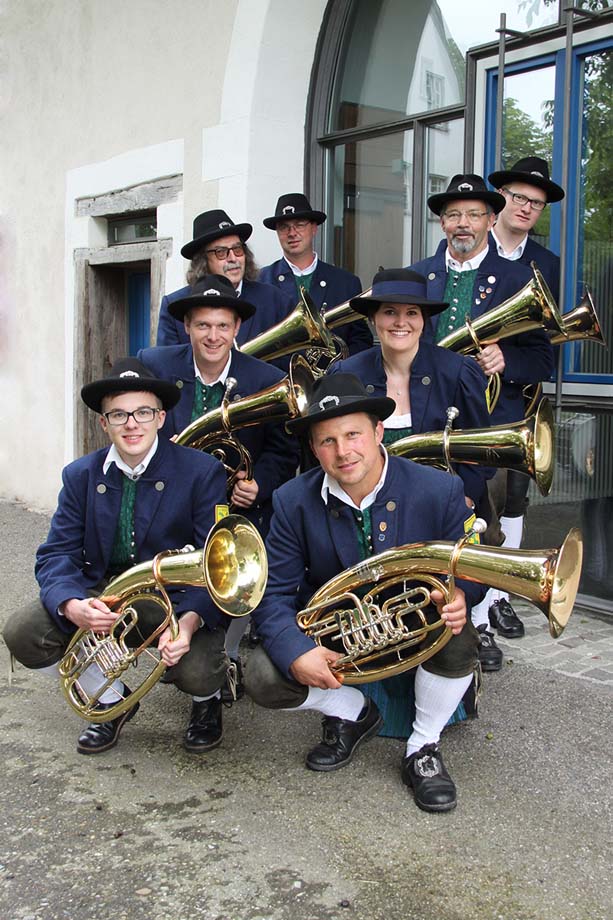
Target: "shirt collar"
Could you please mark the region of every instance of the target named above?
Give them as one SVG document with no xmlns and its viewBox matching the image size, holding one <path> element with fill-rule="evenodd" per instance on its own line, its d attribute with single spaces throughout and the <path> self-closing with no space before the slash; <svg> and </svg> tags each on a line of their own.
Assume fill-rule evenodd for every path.
<svg viewBox="0 0 613 920">
<path fill-rule="evenodd" d="M 103 474 L 106 475 L 113 462 L 130 480 L 136 481 L 143 475 L 156 452 L 158 445 L 158 438 L 156 434 L 155 440 L 146 456 L 136 467 L 132 468 L 123 460 L 114 444 L 111 445 L 105 459 L 103 466 Z"/>
<path fill-rule="evenodd" d="M 238 285 L 235 290 L 237 298 L 241 296 L 242 292 L 243 283 L 244 279 L 241 279 Z"/>
<path fill-rule="evenodd" d="M 217 383 L 221 383 L 225 385 L 226 379 L 229 373 L 232 357 L 232 352 L 231 349 L 225 366 L 222 370 L 217 379 L 209 383 L 204 382 L 196 363 L 195 356 L 194 359 L 194 371 L 195 377 L 203 386 L 212 386 Z"/>
<path fill-rule="evenodd" d="M 519 260 L 523 255 L 527 243 L 528 235 L 526 234 L 521 242 L 510 252 L 505 252 L 503 245 L 497 236 L 493 228 L 491 232 L 497 247 L 497 252 L 500 257 L 513 261 Z"/>
<path fill-rule="evenodd" d="M 359 508 L 353 501 L 336 480 L 325 472 L 321 490 L 321 495 L 325 504 L 327 504 L 329 495 L 333 495 L 341 501 L 356 510 L 362 511 L 370 507 L 374 502 L 379 492 L 383 487 L 386 478 L 388 466 L 388 453 L 381 444 L 380 449 L 384 457 L 384 463 L 381 477 L 371 492 L 362 501 Z"/>
<path fill-rule="evenodd" d="M 315 252 L 314 258 L 311 264 L 304 269 L 300 269 L 285 257 L 285 260 L 289 266 L 293 274 L 298 277 L 312 274 L 315 270 L 317 266 L 318 262 L 318 256 Z"/>
<path fill-rule="evenodd" d="M 458 272 L 472 271 L 478 268 L 487 255 L 490 247 L 487 244 L 482 251 L 471 258 L 461 263 L 455 260 L 451 255 L 448 247 L 445 253 L 446 271 L 452 270 Z"/>
</svg>

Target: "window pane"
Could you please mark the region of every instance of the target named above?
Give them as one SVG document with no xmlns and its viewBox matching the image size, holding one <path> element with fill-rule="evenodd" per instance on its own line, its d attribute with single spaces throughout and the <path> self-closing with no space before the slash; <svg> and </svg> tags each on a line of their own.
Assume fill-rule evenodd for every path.
<svg viewBox="0 0 613 920">
<path fill-rule="evenodd" d="M 576 526 L 582 530 L 584 541 L 584 556 L 580 592 L 607 601 L 613 610 L 613 466 L 609 460 L 613 455 L 613 415 L 603 412 L 594 413 L 564 411 L 556 428 L 556 460 L 552 492 L 544 499 L 531 484 L 526 537 L 522 546 L 528 548 L 559 545 L 570 528 Z"/>
<path fill-rule="evenodd" d="M 443 234 L 441 228 L 439 218 L 430 211 L 426 203 L 429 196 L 436 193 L 445 191 L 453 175 L 462 171 L 463 131 L 464 125 L 463 120 L 455 120 L 434 125 L 426 129 L 425 138 L 426 185 L 423 196 L 424 204 L 425 227 L 424 254 L 429 255 L 434 253 Z"/>
<path fill-rule="evenodd" d="M 583 110 L 582 114 L 577 237 L 577 301 L 581 297 L 586 284 L 590 285 L 607 341 L 611 344 L 613 332 L 611 319 L 613 296 L 613 50 L 586 57 L 583 68 Z M 613 374 L 613 350 L 589 343 L 573 343 L 566 346 L 571 352 L 570 372 Z"/>
<path fill-rule="evenodd" d="M 328 219 L 334 234 L 333 244 L 334 262 L 358 274 L 366 289 L 380 265 L 391 268 L 409 264 L 411 260 L 411 208 L 413 131 L 406 131 L 336 147 L 332 153 L 332 201 Z"/>
<path fill-rule="evenodd" d="M 555 69 L 554 65 L 505 77 L 504 87 L 503 138 L 502 162 L 504 168 L 509 168 L 520 159 L 529 156 L 539 156 L 546 160 L 551 170 L 552 162 L 554 97 L 555 93 Z M 535 226 L 534 233 L 534 240 L 549 248 L 550 208 L 545 208 Z"/>
<path fill-rule="evenodd" d="M 452 0 L 410 0 L 355 0 L 345 36 L 345 52 L 340 63 L 331 108 L 330 130 L 339 130 L 391 121 L 424 112 L 463 103 L 465 92 L 465 55 L 468 48 L 497 41 L 501 12 L 507 13 L 507 27 L 527 31 L 557 22 L 559 3 L 544 4 L 527 0 L 472 0 L 469 5 Z"/>
</svg>

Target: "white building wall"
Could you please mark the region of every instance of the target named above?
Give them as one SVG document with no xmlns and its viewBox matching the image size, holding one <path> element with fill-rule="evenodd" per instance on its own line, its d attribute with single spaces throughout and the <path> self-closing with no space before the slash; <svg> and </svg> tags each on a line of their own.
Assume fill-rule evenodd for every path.
<svg viewBox="0 0 613 920">
<path fill-rule="evenodd" d="M 0 27 L 4 40 L 2 180 L 0 194 L 0 373 L 4 438 L 0 444 L 0 495 L 46 509 L 54 507 L 62 466 L 74 457 L 73 412 L 74 247 L 104 245 L 99 221 L 74 216 L 75 197 L 101 193 L 182 170 L 184 178 L 183 197 L 158 209 L 159 235 L 173 238 L 173 254 L 167 266 L 166 290 L 182 284 L 186 265 L 178 250 L 191 235 L 193 216 L 204 209 L 223 206 L 236 221 L 251 220 L 255 228 L 253 240 L 258 260 L 262 264 L 277 256 L 276 236 L 262 227 L 261 220 L 273 211 L 278 194 L 303 188 L 304 125 L 311 66 L 326 0 L 229 0 L 222 7 L 208 0 L 45 0 L 5 0 Z"/>
</svg>

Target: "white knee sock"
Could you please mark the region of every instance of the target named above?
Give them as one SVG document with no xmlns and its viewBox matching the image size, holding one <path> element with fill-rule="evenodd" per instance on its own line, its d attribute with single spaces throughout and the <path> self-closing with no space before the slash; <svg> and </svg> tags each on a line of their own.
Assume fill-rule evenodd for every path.
<svg viewBox="0 0 613 920">
<path fill-rule="evenodd" d="M 192 696 L 193 703 L 207 701 L 214 698 L 221 698 L 221 691 L 217 690 L 212 694 L 208 696 Z"/>
<path fill-rule="evenodd" d="M 490 606 L 496 598 L 497 593 L 496 589 L 490 588 L 487 593 L 483 601 L 472 607 L 471 614 L 471 620 L 474 626 L 477 627 L 484 624 L 489 626 L 488 611 Z"/>
<path fill-rule="evenodd" d="M 296 709 L 320 711 L 324 716 L 331 716 L 357 722 L 359 715 L 365 704 L 365 696 L 355 687 L 343 686 L 338 689 L 325 689 L 309 687 L 307 699 Z"/>
<path fill-rule="evenodd" d="M 512 518 L 503 516 L 500 520 L 501 529 L 505 535 L 504 547 L 511 549 L 520 547 L 523 535 L 523 525 L 524 517 L 522 516 Z M 490 604 L 496 601 L 504 599 L 508 601 L 509 597 L 508 592 L 501 590 L 493 589 Z"/>
<path fill-rule="evenodd" d="M 239 648 L 240 642 L 249 625 L 250 619 L 249 615 L 244 617 L 234 618 L 226 631 L 225 644 L 225 649 L 228 656 L 235 661 L 239 656 Z"/>
<path fill-rule="evenodd" d="M 406 756 L 410 756 L 427 744 L 434 744 L 438 742 L 441 732 L 458 705 L 472 680 L 472 674 L 459 678 L 448 678 L 428 672 L 419 665 L 415 678 L 415 698 L 416 714 L 412 733 L 407 741 Z"/>
</svg>

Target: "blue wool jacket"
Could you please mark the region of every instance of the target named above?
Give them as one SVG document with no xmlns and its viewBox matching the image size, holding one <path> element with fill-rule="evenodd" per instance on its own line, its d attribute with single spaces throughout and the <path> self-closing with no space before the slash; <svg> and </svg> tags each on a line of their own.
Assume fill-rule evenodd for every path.
<svg viewBox="0 0 613 920">
<path fill-rule="evenodd" d="M 349 272 L 319 259 L 312 279 L 309 294 L 316 306 L 323 312 L 348 300 L 359 295 L 362 290 L 360 279 Z M 285 258 L 281 259 L 261 269 L 260 280 L 274 286 L 295 302 L 297 301 L 297 289 L 292 271 Z M 347 344 L 351 355 L 370 347 L 373 341 L 367 322 L 358 320 L 333 330 L 334 334 L 342 338 Z"/>
<path fill-rule="evenodd" d="M 38 549 L 35 570 L 43 605 L 64 631 L 74 631 L 74 625 L 56 612 L 66 599 L 90 597 L 108 573 L 121 504 L 123 474 L 113 463 L 105 476 L 102 469 L 109 449 L 105 447 L 66 466 L 62 474 L 63 485 L 47 539 Z M 215 520 L 215 506 L 226 504 L 225 472 L 222 465 L 211 457 L 179 446 L 160 436 L 156 452 L 137 485 L 134 521 L 135 547 L 135 564 L 150 560 L 161 550 L 183 548 L 187 543 L 201 549 Z M 193 587 L 168 589 L 177 613 L 195 610 L 211 627 L 228 620 L 213 604 L 206 590 Z"/>
<path fill-rule="evenodd" d="M 320 469 L 314 469 L 287 483 L 275 493 L 273 518 L 266 544 L 269 564 L 269 579 L 264 598 L 253 616 L 266 650 L 279 669 L 289 676 L 289 667 L 296 658 L 315 647 L 315 643 L 300 630 L 296 623 L 296 612 L 306 606 L 312 594 L 331 578 L 360 561 L 360 554 L 355 519 L 351 508 L 331 495 L 325 504 L 321 494 L 324 472 Z M 403 458 L 390 457 L 386 479 L 371 508 L 374 553 L 379 553 L 407 543 L 437 540 L 455 541 L 464 534 L 468 515 L 461 481 L 437 470 L 419 465 Z M 478 584 L 458 581 L 458 585 L 466 592 L 467 606 L 476 603 L 484 596 L 484 588 Z"/>
<path fill-rule="evenodd" d="M 504 356 L 506 366 L 502 376 L 502 392 L 496 408 L 490 417 L 492 425 L 520 420 L 524 417 L 525 405 L 522 389 L 524 385 L 537 383 L 549 379 L 554 369 L 554 351 L 544 330 L 537 329 L 501 340 L 499 344 Z M 471 318 L 477 317 L 506 301 L 532 279 L 533 275 L 529 267 L 517 261 L 511 262 L 498 256 L 494 240 L 490 236 L 488 253 L 478 268 L 473 289 Z M 447 278 L 445 255 L 447 244 L 446 239 L 441 241 L 435 255 L 411 266 L 413 270 L 425 276 L 427 281 L 427 297 L 442 302 Z M 431 321 L 430 329 L 424 332 L 425 337 L 433 338 L 440 316 L 434 316 Z"/>
<path fill-rule="evenodd" d="M 454 429 L 490 427 L 492 423 L 485 400 L 486 378 L 474 360 L 422 340 L 412 365 L 409 384 L 409 393 L 413 434 L 440 430 L 445 428 L 447 407 L 455 406 L 460 414 L 454 424 Z M 350 372 L 358 377 L 373 397 L 387 396 L 386 377 L 380 345 L 331 366 L 330 372 Z M 459 463 L 455 469 L 463 481 L 465 492 L 476 503 L 484 493 L 486 480 L 493 475 L 494 470 Z"/>
<path fill-rule="evenodd" d="M 299 449 L 297 440 L 285 432 L 284 424 L 266 423 L 240 429 L 240 441 L 249 452 L 254 463 L 254 476 L 259 488 L 257 503 L 243 514 L 256 524 L 262 533 L 266 532 L 272 509 L 271 500 L 273 491 L 294 475 L 298 464 Z M 181 389 L 181 400 L 167 415 L 162 433 L 169 437 L 180 432 L 190 424 L 194 398 L 195 380 L 192 344 L 178 346 L 147 348 L 138 353 L 138 357 L 156 376 L 174 383 Z M 229 375 L 237 380 L 238 386 L 231 396 L 234 401 L 256 393 L 279 382 L 286 375 L 277 368 L 233 349 Z"/>
</svg>

